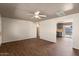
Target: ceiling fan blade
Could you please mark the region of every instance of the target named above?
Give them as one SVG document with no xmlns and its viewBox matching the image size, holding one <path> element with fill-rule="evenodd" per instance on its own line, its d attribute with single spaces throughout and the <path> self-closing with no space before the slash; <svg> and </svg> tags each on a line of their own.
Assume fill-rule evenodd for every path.
<svg viewBox="0 0 79 59">
<path fill-rule="evenodd" d="M 37 19 L 41 19 L 41 17 L 37 16 L 39 17 L 33 16 L 32 19 L 34 18 Z"/>
<path fill-rule="evenodd" d="M 45 15 L 38 15 L 41 17 L 48 17 Z"/>
</svg>

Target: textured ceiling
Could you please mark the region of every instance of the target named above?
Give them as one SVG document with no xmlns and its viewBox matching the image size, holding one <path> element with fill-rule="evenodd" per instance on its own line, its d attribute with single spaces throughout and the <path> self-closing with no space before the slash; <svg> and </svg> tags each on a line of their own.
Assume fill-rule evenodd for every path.
<svg viewBox="0 0 79 59">
<path fill-rule="evenodd" d="M 56 17 L 60 17 L 61 15 L 57 15 L 58 13 L 62 13 L 63 14 L 64 13 L 64 15 L 62 15 L 63 17 L 64 15 L 70 15 L 70 14 L 78 13 L 79 12 L 79 4 L 77 3 L 76 4 L 72 4 L 72 6 L 71 7 L 69 7 L 69 4 L 68 3 L 65 3 L 65 4 L 64 3 L 0 3 L 0 13 L 4 17 L 16 18 L 16 19 L 24 19 L 24 20 L 33 21 L 35 22 L 37 20 L 33 19 L 31 17 L 33 17 L 31 15 L 27 15 L 27 14 L 30 14 L 36 12 L 36 11 L 41 11 L 41 13 L 40 14 L 44 14 L 44 15 L 47 15 L 47 17 L 46 18 L 39 19 L 40 22 L 41 20 L 47 20 L 47 19 L 56 18 Z M 71 9 L 67 10 L 67 8 L 71 8 Z M 71 7 L 73 7 L 72 9 Z M 37 21 L 38 21 L 38 20 Z"/>
</svg>

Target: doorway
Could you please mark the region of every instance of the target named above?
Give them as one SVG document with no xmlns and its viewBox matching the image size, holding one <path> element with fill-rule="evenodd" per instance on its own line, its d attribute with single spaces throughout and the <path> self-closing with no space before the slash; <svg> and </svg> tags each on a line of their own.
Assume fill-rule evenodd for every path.
<svg viewBox="0 0 79 59">
<path fill-rule="evenodd" d="M 72 38 L 72 22 L 67 22 L 63 23 L 57 23 L 57 35 L 58 39 L 60 37 L 68 38 Z"/>
</svg>

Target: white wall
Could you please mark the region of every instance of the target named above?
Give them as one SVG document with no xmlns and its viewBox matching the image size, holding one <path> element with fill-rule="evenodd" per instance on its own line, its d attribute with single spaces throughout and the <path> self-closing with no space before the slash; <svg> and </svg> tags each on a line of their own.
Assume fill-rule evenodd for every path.
<svg viewBox="0 0 79 59">
<path fill-rule="evenodd" d="M 40 33 L 39 31 L 40 38 L 51 42 L 56 42 L 56 22 L 51 20 L 48 20 L 40 22 Z"/>
<path fill-rule="evenodd" d="M 16 19 L 6 18 L 2 18 L 2 33 L 3 35 L 2 40 L 3 44 L 4 42 L 8 42 L 20 40 L 32 38 L 35 38 L 36 36 L 36 26 L 33 22 L 22 20 Z"/>
<path fill-rule="evenodd" d="M 73 48 L 78 49 L 79 49 L 79 14 L 75 14 L 77 15 L 74 15 L 73 28 Z"/>
</svg>

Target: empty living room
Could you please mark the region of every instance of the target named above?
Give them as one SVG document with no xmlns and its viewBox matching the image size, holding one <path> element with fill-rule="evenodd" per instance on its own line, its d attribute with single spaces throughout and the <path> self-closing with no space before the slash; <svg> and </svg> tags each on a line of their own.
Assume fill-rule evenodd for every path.
<svg viewBox="0 0 79 59">
<path fill-rule="evenodd" d="M 0 56 L 79 56 L 79 3 L 0 3 Z"/>
</svg>

